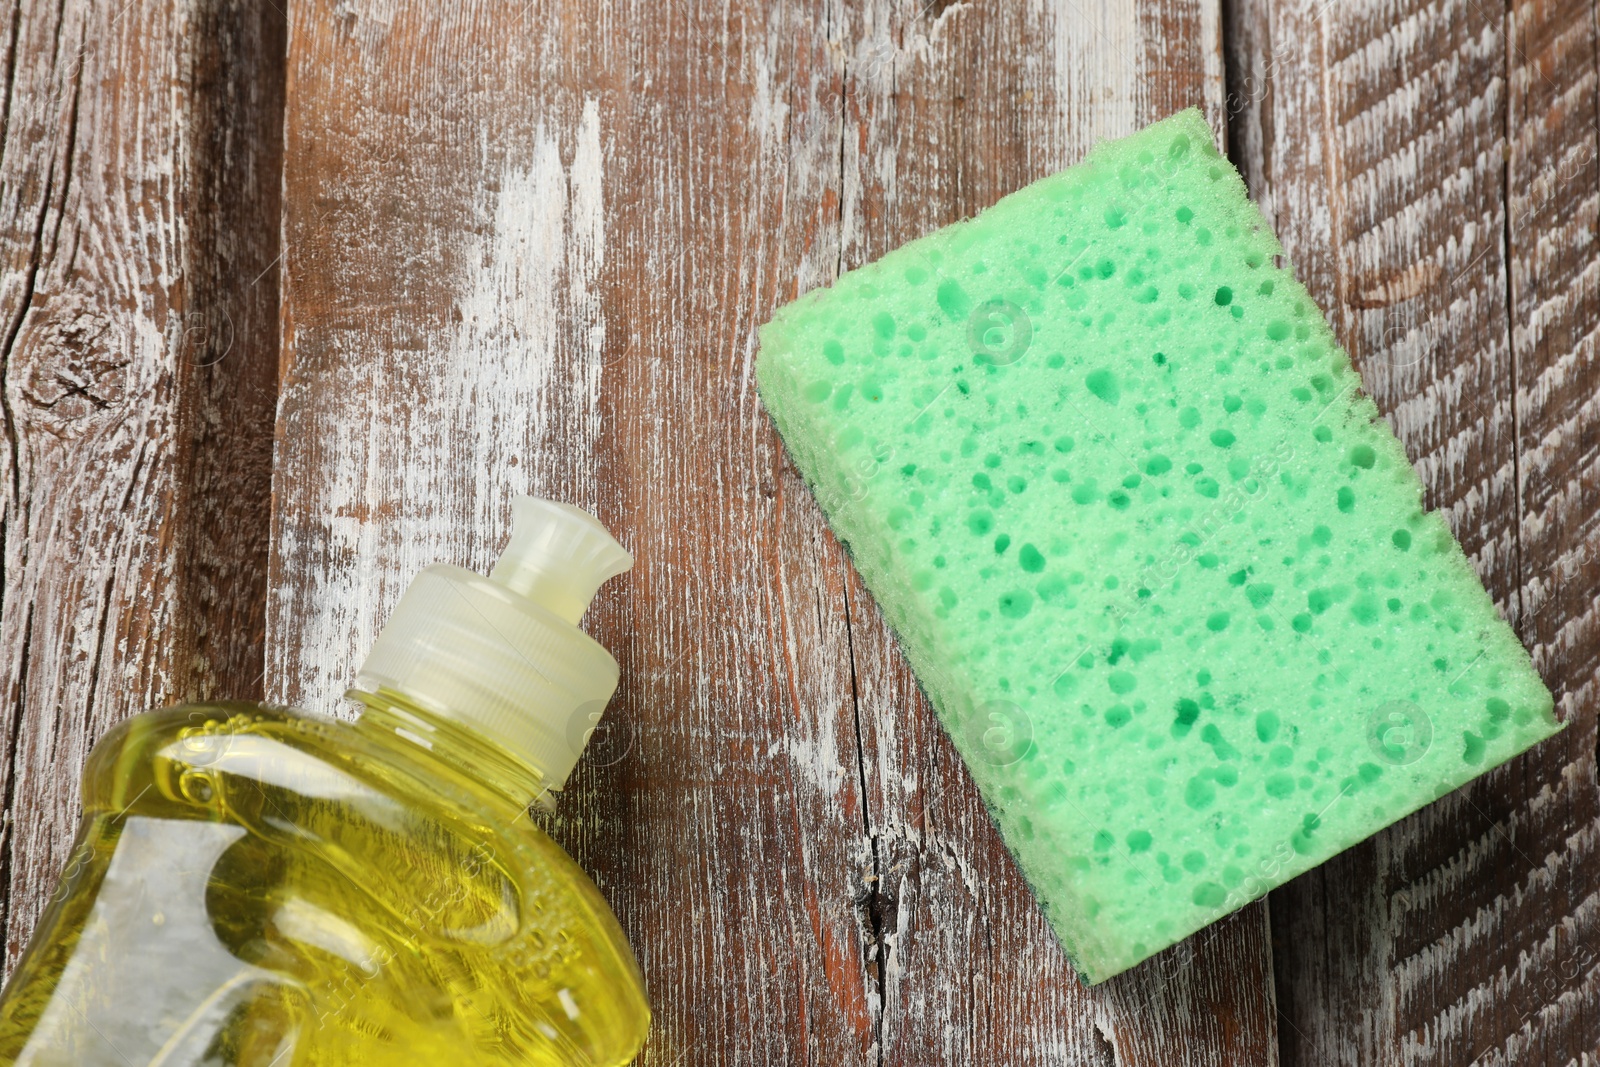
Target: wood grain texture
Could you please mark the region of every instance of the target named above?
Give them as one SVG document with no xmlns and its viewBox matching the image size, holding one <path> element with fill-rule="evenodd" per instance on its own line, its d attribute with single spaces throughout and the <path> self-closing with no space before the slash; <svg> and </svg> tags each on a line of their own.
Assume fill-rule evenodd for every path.
<svg viewBox="0 0 1600 1067">
<path fill-rule="evenodd" d="M 588 625 L 620 660 L 624 682 L 550 829 L 599 882 L 635 943 L 658 1015 L 645 1063 L 1274 1063 L 1276 1051 L 1264 906 L 1258 904 L 1175 951 L 1093 993 L 1079 988 L 969 781 L 759 406 L 751 377 L 756 328 L 778 304 L 1079 157 L 1091 142 L 1195 102 L 1221 117 L 1220 11 L 1203 0 L 1002 5 L 906 2 L 496 4 L 303 1 L 291 7 L 287 122 L 283 385 L 278 428 L 267 662 L 272 697 L 330 709 L 410 575 L 435 559 L 486 569 L 506 534 L 512 492 L 536 491 L 593 509 L 639 557 L 637 569 L 602 594 Z"/>
<path fill-rule="evenodd" d="M 0 857 L 7 971 L 34 925 L 76 827 L 78 774 L 90 744 L 123 716 L 185 697 L 259 693 L 272 407 L 276 374 L 276 280 L 282 21 L 273 11 L 206 0 L 171 3 L 15 4 L 0 12 L 6 79 L 0 138 L 0 448 L 4 575 L 0 600 L 1 784 L 7 822 Z"/>
<path fill-rule="evenodd" d="M 865 589 L 850 569 L 847 606 L 872 866 L 868 879 L 869 961 L 881 968 L 883 1062 L 914 1064 L 937 1062 L 1267 1062 L 1273 1047 L 1272 979 L 1264 955 L 1266 910 L 1258 905 L 1093 993 L 1082 992 L 982 807 L 952 745 L 939 729 Z M 950 9 L 924 42 L 913 22 L 898 36 L 898 60 L 891 71 L 875 65 L 870 30 L 845 65 L 844 203 L 841 210 L 841 263 L 847 269 L 878 257 L 914 237 L 977 212 L 1005 194 L 1078 159 L 1095 139 L 1125 134 L 1156 118 L 1197 103 L 1220 117 L 1220 29 L 1217 8 L 1201 4 L 1128 5 L 1034 13 L 998 8 Z M 994 57 L 1024 55 L 1038 39 L 1053 41 L 1052 77 L 1035 84 Z M 785 460 L 786 491 L 803 497 L 804 489 Z"/>
<path fill-rule="evenodd" d="M 1430 505 L 1443 509 L 1500 607 L 1530 647 L 1568 725 L 1566 732 L 1272 894 L 1275 958 L 1285 1064 L 1590 1064 L 1599 1059 L 1600 809 L 1596 791 L 1596 324 L 1596 37 L 1592 3 L 1485 4 L 1479 0 L 1372 0 L 1348 5 L 1306 0 L 1236 0 L 1229 12 L 1235 152 L 1286 245 L 1423 476 Z"/>
<path fill-rule="evenodd" d="M 485 570 L 505 537 L 512 491 L 554 495 L 596 510 L 641 557 L 636 571 L 603 593 L 589 625 L 622 661 L 624 685 L 550 828 L 600 883 L 638 946 L 659 1014 L 646 1063 L 1362 1064 L 1596 1064 L 1600 1056 L 1600 805 L 1596 761 L 1600 658 L 1600 385 L 1594 339 L 1600 310 L 1600 18 L 1593 0 L 1035 0 L 1011 5 L 926 0 L 530 3 L 307 0 L 291 9 L 281 400 L 272 467 L 284 23 L 272 4 L 67 2 L 0 10 L 7 92 L 0 129 L 0 388 L 3 530 L 0 885 L 9 969 L 42 904 L 76 822 L 76 775 L 91 742 L 125 714 L 185 697 L 261 693 L 330 710 L 409 576 L 441 558 Z M 1089 144 L 1191 103 L 1203 103 L 1444 511 L 1557 695 L 1566 733 L 1273 894 L 1273 953 L 1259 903 L 1098 990 L 1079 988 L 874 608 L 774 437 L 753 390 L 754 329 L 779 304 L 1079 157 Z"/>
</svg>

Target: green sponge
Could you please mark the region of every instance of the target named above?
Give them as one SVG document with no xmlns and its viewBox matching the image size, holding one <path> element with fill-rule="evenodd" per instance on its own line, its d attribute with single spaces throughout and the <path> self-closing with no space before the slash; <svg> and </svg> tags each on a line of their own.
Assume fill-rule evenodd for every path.
<svg viewBox="0 0 1600 1067">
<path fill-rule="evenodd" d="M 1423 511 L 1420 482 L 1304 288 L 1273 260 L 1282 251 L 1193 109 L 1093 151 L 1086 161 L 1005 198 L 985 213 L 922 238 L 785 307 L 761 330 L 758 388 L 796 462 L 876 598 L 1078 972 L 1092 983 L 1122 971 L 1559 730 L 1550 696 L 1439 515 Z"/>
</svg>

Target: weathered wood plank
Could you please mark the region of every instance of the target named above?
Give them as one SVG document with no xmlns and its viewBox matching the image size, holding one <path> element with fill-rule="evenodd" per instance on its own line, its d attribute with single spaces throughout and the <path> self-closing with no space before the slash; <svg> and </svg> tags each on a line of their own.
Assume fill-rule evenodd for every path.
<svg viewBox="0 0 1600 1067">
<path fill-rule="evenodd" d="M 1470 0 L 1373 0 L 1349 5 L 1310 0 L 1237 0 L 1231 8 L 1235 150 L 1285 243 L 1422 474 L 1431 506 L 1442 507 L 1496 600 L 1531 648 L 1571 727 L 1564 734 L 1283 888 L 1271 897 L 1284 1060 L 1288 1064 L 1487 1063 L 1550 1064 L 1591 1061 L 1600 1047 L 1600 1022 L 1595 1018 L 1600 870 L 1595 772 L 1595 458 L 1594 393 L 1595 15 L 1589 3 L 1526 3 L 1511 10 Z"/>
<path fill-rule="evenodd" d="M 1516 624 L 1571 726 L 1529 760 L 1526 803 L 1497 812 L 1524 858 L 1526 890 L 1513 898 L 1500 923 L 1518 931 L 1504 973 L 1486 975 L 1464 1000 L 1477 1012 L 1496 1005 L 1498 1028 L 1459 1024 L 1450 1034 L 1454 1044 L 1488 1065 L 1600 1062 L 1600 821 L 1600 769 L 1597 765 L 1597 716 L 1600 712 L 1600 360 L 1595 343 L 1600 324 L 1600 104 L 1600 6 L 1589 0 L 1512 3 L 1509 14 L 1508 227 L 1514 394 L 1517 419 L 1519 570 Z"/>
<path fill-rule="evenodd" d="M 868 878 L 869 960 L 883 989 L 883 1062 L 1134 1063 L 1266 1063 L 1276 1052 L 1264 905 L 1258 905 L 1099 990 L 1087 993 L 1078 984 L 1024 882 L 997 837 L 954 749 L 942 732 L 853 570 L 848 604 L 872 864 Z M 976 213 L 1002 195 L 1079 159 L 1096 139 L 1127 134 L 1148 122 L 1197 103 L 1221 120 L 1221 19 L 1214 3 L 1169 2 L 1157 4 L 949 7 L 936 20 L 902 4 L 843 24 L 845 114 L 841 265 L 856 267 L 927 231 Z M 1037 41 L 1049 42 L 1048 54 L 1018 66 L 995 57 L 1026 56 Z"/>
<path fill-rule="evenodd" d="M 7 76 L 0 160 L 0 294 L 4 574 L 0 621 L 4 712 L 0 714 L 0 781 L 7 823 L 0 859 L 7 971 L 31 931 L 76 826 L 78 773 L 89 746 L 110 724 L 136 711 L 188 697 L 259 693 L 270 446 L 277 349 L 276 281 L 282 21 L 270 8 L 213 2 L 101 4 L 69 0 L 59 5 L 13 5 L 0 13 Z"/>
<path fill-rule="evenodd" d="M 285 337 L 267 658 L 269 692 L 277 698 L 332 708 L 375 629 L 418 566 L 442 558 L 484 569 L 505 535 L 511 491 L 553 494 L 595 510 L 640 557 L 634 572 L 601 597 L 590 626 L 619 655 L 624 679 L 599 748 L 584 761 L 551 829 L 594 874 L 635 941 L 658 1012 L 646 1063 L 1097 1062 L 1271 1063 L 1275 1050 L 1262 906 L 1210 934 L 1201 949 L 1090 995 L 1078 988 L 974 793 L 760 409 L 753 387 L 754 330 L 777 304 L 1079 156 L 1094 135 L 1112 135 L 1191 100 L 1220 105 L 1219 19 L 1213 3 L 981 5 L 914 2 L 653 4 L 614 0 L 576 10 L 543 0 L 518 8 L 458 0 L 440 5 L 302 3 L 292 7 L 287 131 Z"/>
<path fill-rule="evenodd" d="M 832 69 L 829 49 L 796 6 L 595 5 L 578 18 L 558 4 L 531 4 L 508 26 L 499 3 L 302 5 L 292 8 L 286 166 L 286 332 L 268 653 L 270 693 L 315 707 L 332 707 L 378 624 L 418 566 L 444 558 L 486 570 L 507 531 L 509 494 L 531 490 L 593 509 L 639 557 L 633 572 L 604 591 L 587 624 L 623 667 L 605 734 L 582 764 L 552 830 L 594 876 L 633 939 L 658 1012 L 647 1062 L 861 1062 L 874 1037 L 853 896 L 862 829 L 839 556 L 808 508 L 794 507 L 764 475 L 780 464 L 748 376 L 749 338 L 778 278 L 830 276 L 838 257 L 810 252 L 781 226 L 784 207 L 837 216 L 837 187 L 790 168 L 782 141 L 792 94 Z M 836 131 L 806 162 L 838 156 Z"/>
</svg>

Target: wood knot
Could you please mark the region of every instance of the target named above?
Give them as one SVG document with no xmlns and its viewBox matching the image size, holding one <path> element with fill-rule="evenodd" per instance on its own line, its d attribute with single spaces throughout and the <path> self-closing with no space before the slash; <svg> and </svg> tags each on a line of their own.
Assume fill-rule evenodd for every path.
<svg viewBox="0 0 1600 1067">
<path fill-rule="evenodd" d="M 20 395 L 30 410 L 31 420 L 49 432 L 64 435 L 80 432 L 86 419 L 121 406 L 127 394 L 130 340 L 124 327 L 101 311 L 83 308 L 37 307 L 29 314 L 43 320 L 25 331 L 16 348 L 15 363 L 20 372 Z"/>
</svg>

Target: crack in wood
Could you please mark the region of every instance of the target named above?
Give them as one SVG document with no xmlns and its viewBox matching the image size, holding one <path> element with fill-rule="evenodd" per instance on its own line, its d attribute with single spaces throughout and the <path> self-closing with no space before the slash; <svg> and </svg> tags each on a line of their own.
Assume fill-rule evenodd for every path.
<svg viewBox="0 0 1600 1067">
<path fill-rule="evenodd" d="M 9 768 L 3 798 L 6 819 L 5 832 L 0 841 L 0 887 L 12 886 L 16 839 L 14 816 L 21 747 L 19 738 L 27 706 L 27 682 L 33 631 L 33 607 L 31 602 L 26 609 L 15 695 L 8 719 L 6 739 Z M 0 893 L 0 949 L 0 959 L 4 960 L 7 974 L 13 966 L 23 945 L 13 942 L 9 934 L 15 901 L 15 892 Z"/>
<path fill-rule="evenodd" d="M 860 926 L 867 973 L 870 977 L 869 1000 L 873 1029 L 874 1064 L 881 1066 L 885 1053 L 886 973 L 883 896 L 881 890 L 882 873 L 879 836 L 872 823 L 857 667 L 854 645 L 852 607 L 849 591 L 850 575 L 844 573 L 843 621 L 847 648 L 862 824 L 870 857 L 870 874 L 863 877 L 853 902 Z M 838 243 L 834 279 L 843 274 L 848 237 L 845 214 L 847 187 L 847 139 L 850 126 L 851 73 L 848 56 L 842 54 L 839 65 L 839 133 L 836 159 L 839 190 L 835 223 Z"/>
<path fill-rule="evenodd" d="M 1537 636 L 1526 632 L 1523 530 L 1525 513 L 1522 468 L 1522 444 L 1519 415 L 1518 350 L 1513 310 L 1517 307 L 1515 272 L 1511 265 L 1513 250 L 1512 158 L 1515 148 L 1512 126 L 1511 106 L 1508 102 L 1501 110 L 1501 136 L 1505 149 L 1500 171 L 1501 231 L 1506 267 L 1503 272 L 1504 299 L 1511 429 L 1512 497 L 1515 510 L 1512 528 L 1512 594 L 1515 599 L 1514 625 L 1524 645 L 1535 645 Z M 1501 32 L 1507 44 L 1505 51 L 1505 77 L 1507 86 L 1515 83 L 1515 50 L 1511 45 L 1513 38 L 1511 0 L 1507 0 L 1502 12 Z"/>
<path fill-rule="evenodd" d="M 9 677 L 0 875 L 9 969 L 42 903 L 76 823 L 76 777 L 95 737 L 127 714 L 204 691 L 248 695 L 260 661 L 241 655 L 262 609 L 265 557 L 264 525 L 276 370 L 277 285 L 253 290 L 241 283 L 277 253 L 279 162 L 272 131 L 282 129 L 282 35 L 271 11 L 201 0 L 136 9 L 67 0 L 47 7 L 12 7 L 0 160 L 13 229 L 0 243 L 6 258 L 0 391 L 7 455 L 2 611 Z M 233 299 L 249 359 L 234 360 L 225 372 L 196 368 L 183 355 L 185 314 Z"/>
<path fill-rule="evenodd" d="M 872 824 L 869 801 L 866 754 L 861 721 L 861 703 L 854 643 L 849 578 L 847 573 L 844 577 L 844 625 L 848 655 L 858 777 L 861 799 L 862 828 L 870 850 L 871 873 L 864 878 L 855 902 L 860 919 L 869 973 L 872 979 L 875 1063 L 881 1066 L 885 1050 L 886 978 L 885 903 L 883 894 L 879 835 Z"/>
<path fill-rule="evenodd" d="M 0 407 L 8 443 L 11 493 L 4 510 L 4 545 L 0 547 L 0 555 L 9 560 L 13 543 L 31 536 L 31 502 L 23 495 L 21 474 L 23 461 L 17 417 L 11 402 L 12 373 L 20 335 L 32 307 L 43 258 L 44 234 L 55 192 L 55 158 L 53 153 L 39 197 L 39 207 L 29 249 L 28 264 L 17 306 L 0 347 Z M 26 605 L 14 701 L 6 735 L 8 769 L 4 793 L 4 810 L 8 818 L 13 814 L 23 749 L 21 734 L 26 717 L 28 690 L 27 682 L 33 642 L 34 605 L 31 599 Z M 11 921 L 16 901 L 12 888 L 18 843 L 16 832 L 7 832 L 0 842 L 0 894 L 5 898 L 0 907 L 0 935 L 7 939 L 0 946 L 4 972 L 9 975 L 21 946 L 11 943 Z M 69 159 L 76 141 L 77 99 L 76 92 L 67 129 L 67 155 Z M 15 84 L 14 76 L 7 81 L 5 133 L 9 135 Z M 14 56 L 24 9 L 19 5 L 14 13 L 12 52 Z M 58 54 L 66 0 L 57 7 L 56 48 Z M 11 585 L 0 585 L 0 609 L 10 606 L 5 595 Z M 8 141 L 0 140 L 0 163 Z M 7 584 L 14 575 L 4 574 Z"/>
</svg>

